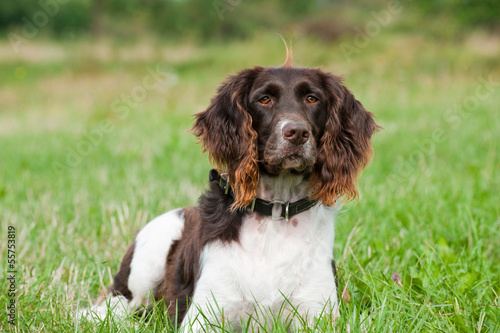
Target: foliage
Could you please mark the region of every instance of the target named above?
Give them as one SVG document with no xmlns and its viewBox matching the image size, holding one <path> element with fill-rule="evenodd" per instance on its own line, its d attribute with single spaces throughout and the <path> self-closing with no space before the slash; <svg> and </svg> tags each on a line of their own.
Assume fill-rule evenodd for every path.
<svg viewBox="0 0 500 333">
<path fill-rule="evenodd" d="M 319 28 L 328 30 L 336 27 L 347 18 L 341 13 L 346 4 L 338 0 L 323 1 L 319 0 L 308 1 L 220 0 L 60 0 L 19 1 L 5 1 L 0 4 L 0 31 L 15 31 L 24 28 L 29 22 L 37 26 L 42 25 L 44 33 L 61 37 L 87 34 L 112 35 L 125 38 L 147 32 L 152 32 L 168 40 L 195 39 L 199 41 L 224 40 L 235 38 L 245 38 L 266 31 L 275 31 L 292 30 L 303 25 L 317 20 L 322 17 Z M 424 16 L 433 18 L 444 16 L 461 27 L 465 31 L 474 26 L 497 27 L 500 2 L 493 0 L 478 1 L 468 0 L 423 0 L 411 5 Z M 357 3 L 360 11 L 370 12 L 371 9 L 381 9 L 390 6 L 389 2 L 361 0 Z"/>
<path fill-rule="evenodd" d="M 39 1 L 25 0 L 19 0 L 17 1 L 5 1 L 0 4 L 0 29 L 7 30 L 12 30 L 19 29 L 28 25 L 32 25 L 46 29 L 45 33 L 50 33 L 56 36 L 63 36 L 69 33 L 80 33 L 89 31 L 91 23 L 91 4 L 90 0 L 43 0 Z"/>
<path fill-rule="evenodd" d="M 0 5 L 0 29 L 14 29 L 24 27 L 26 19 L 33 22 L 35 13 L 47 12 L 46 7 L 49 6 L 47 30 L 59 37 L 66 32 L 89 32 L 98 19 L 104 16 L 109 30 L 113 30 L 120 21 L 142 25 L 142 29 L 155 32 L 169 39 L 180 39 L 193 36 L 199 40 L 216 39 L 221 39 L 229 37 L 246 37 L 263 28 L 275 28 L 286 22 L 290 22 L 309 12 L 318 5 L 316 1 L 287 1 L 281 0 L 277 2 L 236 0 L 185 0 L 181 1 L 173 0 L 106 0 L 40 0 L 39 2 L 26 0 L 12 2 L 5 2 Z M 56 8 L 52 15 L 51 10 Z M 101 31 L 105 33 L 110 31 Z"/>
<path fill-rule="evenodd" d="M 421 9 L 426 14 L 431 16 L 442 15 L 452 16 L 460 24 L 464 27 L 469 27 L 480 26 L 490 28 L 499 28 L 500 24 L 499 14 L 500 12 L 500 2 L 493 0 L 484 0 L 480 1 L 468 0 L 423 0 L 418 2 L 417 8 Z"/>
</svg>

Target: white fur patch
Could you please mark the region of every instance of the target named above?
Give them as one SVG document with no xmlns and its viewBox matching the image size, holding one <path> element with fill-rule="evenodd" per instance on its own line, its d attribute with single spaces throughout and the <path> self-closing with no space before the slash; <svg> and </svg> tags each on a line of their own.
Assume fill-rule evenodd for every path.
<svg viewBox="0 0 500 333">
<path fill-rule="evenodd" d="M 130 266 L 131 270 L 128 282 L 128 288 L 132 292 L 133 298 L 131 302 L 133 306 L 137 307 L 144 303 L 149 304 L 149 295 L 155 291 L 155 289 L 165 276 L 165 268 L 167 255 L 172 242 L 180 238 L 184 225 L 184 217 L 179 208 L 162 215 L 149 222 L 138 234 L 135 240 L 135 246 L 132 260 Z"/>
<path fill-rule="evenodd" d="M 131 309 L 129 301 L 123 296 L 110 296 L 100 303 L 95 305 L 90 308 L 83 309 L 77 312 L 76 317 L 77 320 L 85 319 L 96 322 L 101 322 L 105 320 L 107 316 L 111 316 L 115 318 L 123 319 L 127 317 L 133 309 Z"/>
</svg>

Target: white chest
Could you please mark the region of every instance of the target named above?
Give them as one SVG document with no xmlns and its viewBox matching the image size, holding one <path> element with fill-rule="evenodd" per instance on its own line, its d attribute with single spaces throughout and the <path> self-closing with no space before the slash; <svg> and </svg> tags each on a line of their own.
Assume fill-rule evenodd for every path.
<svg viewBox="0 0 500 333">
<path fill-rule="evenodd" d="M 335 287 L 331 265 L 333 258 L 333 246 L 334 236 L 333 221 L 336 210 L 319 205 L 293 217 L 288 222 L 284 220 L 278 221 L 249 214 L 244 218 L 239 243 L 224 244 L 217 242 L 207 245 L 201 255 L 202 272 L 195 291 L 195 301 L 202 295 L 213 295 L 219 303 L 235 310 L 235 312 L 248 311 L 256 304 L 273 309 L 279 309 L 282 305 L 285 297 L 292 302 L 302 303 L 310 297 L 324 303 Z"/>
</svg>

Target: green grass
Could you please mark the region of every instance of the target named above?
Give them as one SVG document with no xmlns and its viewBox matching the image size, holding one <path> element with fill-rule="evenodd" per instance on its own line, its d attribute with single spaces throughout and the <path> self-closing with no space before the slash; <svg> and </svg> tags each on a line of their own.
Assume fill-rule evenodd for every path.
<svg viewBox="0 0 500 333">
<path fill-rule="evenodd" d="M 110 284 L 125 251 L 137 231 L 152 218 L 172 208 L 194 204 L 207 182 L 209 164 L 188 132 L 193 114 L 204 109 L 224 76 L 253 65 L 276 66 L 284 61 L 284 49 L 280 38 L 273 34 L 249 41 L 205 46 L 177 45 L 148 41 L 126 46 L 112 42 L 93 44 L 82 42 L 61 44 L 30 41 L 21 55 L 13 55 L 6 41 L 0 43 L 0 210 L 2 264 L 0 304 L 9 302 L 7 275 L 7 227 L 16 227 L 17 326 L 8 325 L 5 308 L 0 313 L 0 331 L 35 332 L 95 331 L 100 332 L 160 332 L 167 324 L 165 317 L 155 315 L 148 319 L 77 324 L 73 319 L 75 310 L 96 301 Z M 320 330 L 361 332 L 500 332 L 500 119 L 497 113 L 500 102 L 500 52 L 485 52 L 470 40 L 449 42 L 390 30 L 384 31 L 349 62 L 340 50 L 340 43 L 353 43 L 349 35 L 336 43 L 326 44 L 296 36 L 293 42 L 295 64 L 303 66 L 318 66 L 346 77 L 346 83 L 364 105 L 377 115 L 378 123 L 385 128 L 373 138 L 375 157 L 359 181 L 361 200 L 346 207 L 336 221 L 335 256 L 339 272 L 339 288 L 350 295 L 341 304 L 341 316 L 335 323 L 326 315 L 318 323 Z M 169 81 L 148 92 L 143 101 L 121 113 L 111 106 L 124 94 L 129 96 L 158 63 L 169 73 Z M 483 89 L 481 84 L 491 76 L 495 83 Z M 392 279 L 394 272 L 399 274 L 398 284 Z M 94 133 L 94 143 L 85 135 Z"/>
</svg>

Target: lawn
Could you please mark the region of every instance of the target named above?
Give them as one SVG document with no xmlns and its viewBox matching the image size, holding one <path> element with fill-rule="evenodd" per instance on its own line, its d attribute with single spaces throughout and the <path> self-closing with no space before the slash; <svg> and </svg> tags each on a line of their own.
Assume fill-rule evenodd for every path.
<svg viewBox="0 0 500 333">
<path fill-rule="evenodd" d="M 173 45 L 150 38 L 130 45 L 113 41 L 30 41 L 15 55 L 7 40 L 0 41 L 0 212 L 2 261 L 0 331 L 33 332 L 99 331 L 144 332 L 161 331 L 167 323 L 160 315 L 149 320 L 107 321 L 98 325 L 73 321 L 74 312 L 96 301 L 109 286 L 126 249 L 137 231 L 154 217 L 176 207 L 193 205 L 207 184 L 209 163 L 188 131 L 194 113 L 204 110 L 224 76 L 253 65 L 278 66 L 284 62 L 285 51 L 280 37 L 272 34 L 246 41 L 200 46 L 188 43 Z M 330 44 L 298 36 L 293 39 L 295 65 L 310 67 L 318 66 L 345 77 L 345 82 L 367 109 L 375 113 L 384 130 L 374 135 L 374 158 L 359 180 L 360 201 L 346 206 L 335 222 L 336 234 L 335 252 L 340 290 L 344 290 L 338 322 L 333 322 L 326 316 L 317 322 L 319 330 L 345 332 L 500 332 L 500 116 L 500 40 L 479 34 L 457 40 L 387 29 L 348 58 L 341 45 L 355 46 L 352 35 Z M 15 238 L 15 274 L 9 273 L 7 240 Z M 9 325 L 7 313 L 12 300 L 17 312 L 17 325 Z M 11 285 L 15 286 L 15 298 L 8 295 Z"/>
</svg>

